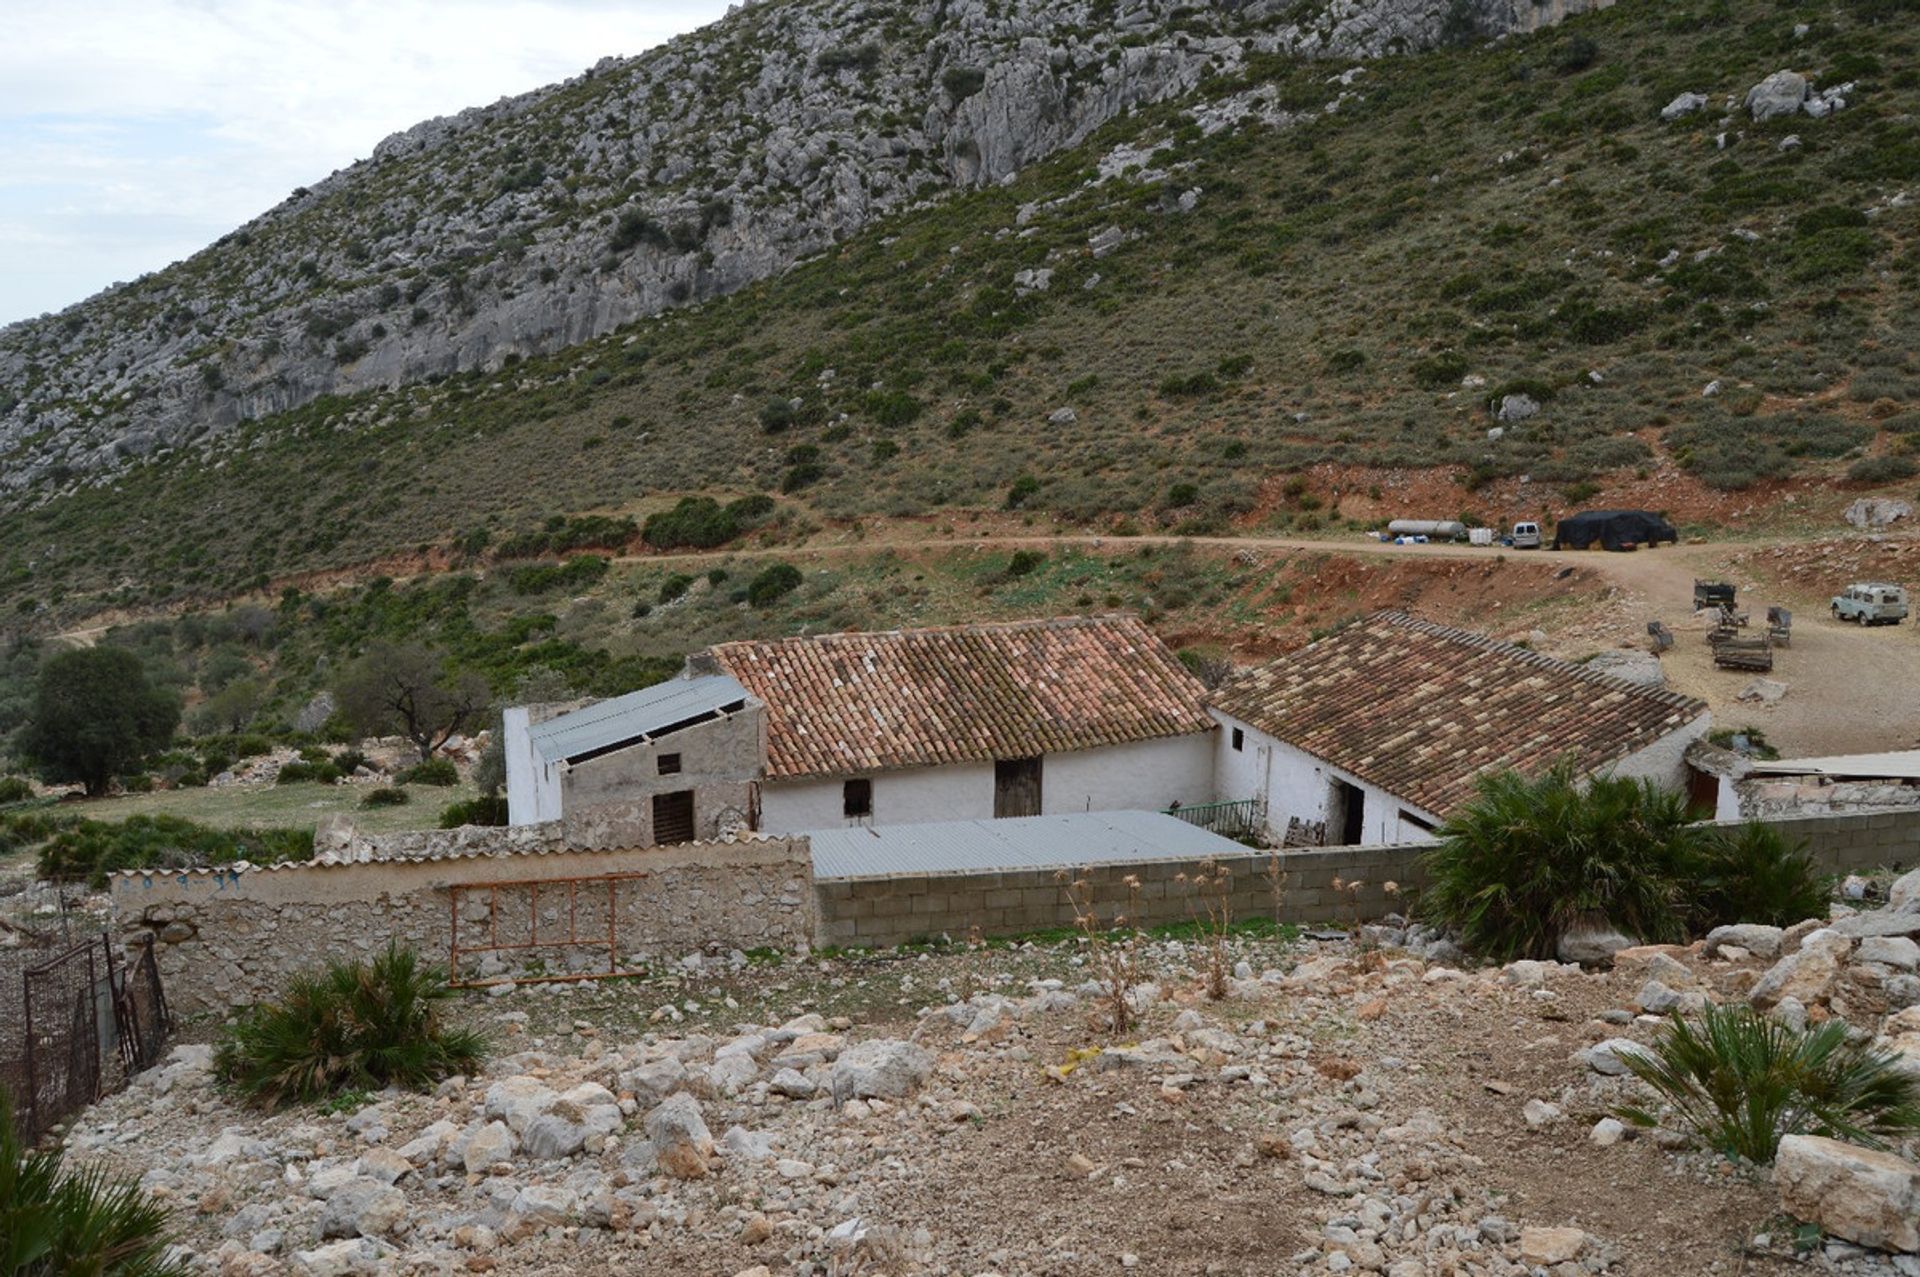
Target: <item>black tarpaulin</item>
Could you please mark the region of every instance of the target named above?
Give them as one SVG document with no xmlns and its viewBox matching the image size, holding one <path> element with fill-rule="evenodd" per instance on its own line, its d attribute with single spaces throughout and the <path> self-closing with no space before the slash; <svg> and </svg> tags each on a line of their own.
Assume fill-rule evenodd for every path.
<svg viewBox="0 0 1920 1277">
<path fill-rule="evenodd" d="M 1556 527 L 1553 548 L 1587 549 L 1597 543 L 1604 549 L 1618 551 L 1634 546 L 1654 545 L 1660 542 L 1677 542 L 1677 532 L 1667 520 L 1651 512 L 1634 510 L 1585 511 L 1561 520 Z"/>
</svg>

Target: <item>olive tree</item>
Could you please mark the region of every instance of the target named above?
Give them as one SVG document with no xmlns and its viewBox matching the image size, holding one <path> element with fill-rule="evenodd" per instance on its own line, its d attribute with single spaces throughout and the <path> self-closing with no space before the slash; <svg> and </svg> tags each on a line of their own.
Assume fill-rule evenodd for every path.
<svg viewBox="0 0 1920 1277">
<path fill-rule="evenodd" d="M 33 703 L 19 742 L 21 750 L 37 763 L 46 779 L 55 783 L 78 781 L 91 797 L 104 794 L 113 778 L 136 770 L 147 755 L 167 746 L 180 720 L 180 700 L 168 690 L 153 685 L 136 654 L 113 646 L 64 651 L 47 660 L 39 672 Z"/>
<path fill-rule="evenodd" d="M 417 748 L 422 762 L 430 761 L 437 750 L 466 726 L 483 721 L 491 705 L 491 693 L 484 679 L 473 673 L 452 671 L 443 655 L 416 643 L 381 642 L 374 645 L 344 673 L 334 688 L 339 711 L 356 730 L 371 736 L 393 731 L 406 737 Z"/>
</svg>

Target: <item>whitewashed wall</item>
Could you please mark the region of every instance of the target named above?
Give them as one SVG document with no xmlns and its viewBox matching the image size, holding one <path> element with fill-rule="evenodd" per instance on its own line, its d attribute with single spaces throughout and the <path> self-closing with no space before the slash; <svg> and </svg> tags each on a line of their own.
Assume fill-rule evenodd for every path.
<svg viewBox="0 0 1920 1277">
<path fill-rule="evenodd" d="M 1711 727 L 1711 713 L 1704 713 L 1687 726 L 1624 758 L 1611 769 L 1612 775 L 1647 780 L 1663 787 L 1684 790 L 1688 787 L 1689 768 L 1685 760 L 1686 751 L 1694 742 L 1704 737 Z"/>
<path fill-rule="evenodd" d="M 527 706 L 513 706 L 503 710 L 503 746 L 505 758 L 510 825 L 529 825 L 560 819 L 562 815 L 561 784 L 558 764 L 549 764 L 540 758 L 530 739 L 530 715 Z"/>
<path fill-rule="evenodd" d="M 1212 735 L 1197 734 L 1045 756 L 1042 769 L 1042 812 L 1048 815 L 1099 810 L 1148 810 L 1211 801 L 1215 795 Z M 992 818 L 994 802 L 994 766 L 989 762 L 883 772 L 873 775 L 873 824 L 893 824 Z M 761 796 L 762 828 L 770 833 L 839 827 L 850 822 L 843 815 L 843 780 L 766 781 Z"/>
<path fill-rule="evenodd" d="M 1270 829 L 1276 838 L 1285 834 L 1289 816 L 1306 821 L 1330 821 L 1329 838 L 1340 837 L 1330 820 L 1331 781 L 1336 777 L 1360 789 L 1364 803 L 1361 843 L 1370 845 L 1430 839 L 1430 832 L 1402 818 L 1404 812 L 1435 825 L 1440 822 L 1434 814 L 1404 801 L 1353 775 L 1217 710 L 1209 710 L 1222 725 L 1215 742 L 1216 780 L 1219 801 L 1265 798 Z M 1236 726 L 1243 732 L 1243 748 L 1237 752 L 1232 747 L 1232 732 Z"/>
</svg>

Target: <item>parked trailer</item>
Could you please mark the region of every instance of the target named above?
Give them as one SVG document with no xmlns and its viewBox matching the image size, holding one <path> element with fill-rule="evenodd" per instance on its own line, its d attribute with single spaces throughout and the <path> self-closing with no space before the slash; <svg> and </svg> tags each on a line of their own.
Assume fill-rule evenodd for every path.
<svg viewBox="0 0 1920 1277">
<path fill-rule="evenodd" d="M 1715 665 L 1721 668 L 1763 673 L 1771 672 L 1773 668 L 1772 641 L 1765 636 L 1741 637 L 1729 635 L 1712 642 L 1712 648 Z"/>
<path fill-rule="evenodd" d="M 1470 534 L 1466 523 L 1455 520 L 1422 520 L 1403 519 L 1391 521 L 1388 526 L 1389 533 L 1394 536 L 1424 536 L 1435 539 L 1466 540 Z"/>
</svg>

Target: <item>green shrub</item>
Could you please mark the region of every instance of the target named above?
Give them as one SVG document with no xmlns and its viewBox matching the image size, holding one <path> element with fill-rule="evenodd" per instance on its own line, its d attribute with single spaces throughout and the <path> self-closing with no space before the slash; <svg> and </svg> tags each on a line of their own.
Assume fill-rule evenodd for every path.
<svg viewBox="0 0 1920 1277">
<path fill-rule="evenodd" d="M 361 808 L 368 809 L 407 805 L 412 799 L 405 789 L 393 786 L 382 786 L 373 789 L 364 795 L 360 803 Z"/>
<path fill-rule="evenodd" d="M 803 578 L 799 569 L 787 563 L 776 563 L 765 568 L 753 578 L 747 589 L 746 599 L 752 606 L 759 607 L 769 604 L 790 593 L 801 585 Z"/>
<path fill-rule="evenodd" d="M 443 810 L 439 823 L 441 829 L 452 829 L 464 826 L 504 826 L 508 824 L 508 804 L 505 795 L 480 796 L 470 800 L 451 804 Z"/>
<path fill-rule="evenodd" d="M 1881 484 L 1910 479 L 1920 472 L 1920 467 L 1911 459 L 1905 456 L 1881 455 L 1861 459 L 1853 463 L 1847 471 L 1847 477 L 1850 482 L 1866 484 Z"/>
<path fill-rule="evenodd" d="M 214 1050 L 214 1071 L 248 1101 L 270 1109 L 292 1102 L 314 1101 L 349 1090 L 379 1090 L 394 1085 L 419 1088 L 456 1073 L 470 1073 L 485 1057 L 485 1042 L 475 1031 L 445 1025 L 438 1005 L 452 995 L 441 970 L 422 965 L 414 952 L 393 946 L 371 962 L 331 962 L 323 973 L 294 976 L 280 1000 L 251 1008 L 223 1032 Z"/>
<path fill-rule="evenodd" d="M 1688 876 L 1697 928 L 1704 930 L 1720 924 L 1753 923 L 1786 927 L 1809 918 L 1825 917 L 1831 892 L 1802 841 L 1793 843 L 1774 826 L 1751 820 L 1732 830 L 1716 830 L 1702 841 L 1696 869 Z"/>
<path fill-rule="evenodd" d="M 508 574 L 508 586 L 515 594 L 528 595 L 564 590 L 580 590 L 590 586 L 606 574 L 610 566 L 609 559 L 596 555 L 582 555 L 561 563 L 528 565 L 512 569 Z"/>
<path fill-rule="evenodd" d="M 16 803 L 28 800 L 34 797 L 34 791 L 30 782 L 24 778 L 16 776 L 0 777 L 0 804 Z"/>
<path fill-rule="evenodd" d="M 1047 555 L 1043 552 L 1035 550 L 1018 550 L 1010 557 L 1005 574 L 1010 578 L 1017 578 L 1031 574 L 1046 563 Z"/>
<path fill-rule="evenodd" d="M 1683 797 L 1641 781 L 1602 776 L 1583 782 L 1564 760 L 1537 778 L 1506 770 L 1480 777 L 1476 796 L 1438 831 L 1439 844 L 1423 858 L 1432 883 L 1422 898 L 1422 909 L 1434 919 L 1457 930 L 1466 948 L 1497 960 L 1552 957 L 1561 934 L 1582 925 L 1605 923 L 1650 943 L 1680 940 L 1686 932 L 1681 878 L 1697 835 L 1690 827 Z"/>
<path fill-rule="evenodd" d="M 41 877 L 56 880 L 85 880 L 96 887 L 104 886 L 107 874 L 126 869 L 173 869 L 207 867 L 242 860 L 261 865 L 310 859 L 312 852 L 312 831 L 296 829 L 215 830 L 172 815 L 141 815 L 118 822 L 83 820 L 46 830 L 41 836 L 51 835 L 37 857 Z"/>
<path fill-rule="evenodd" d="M 1162 395 L 1170 397 L 1200 397 L 1216 393 L 1222 388 L 1219 380 L 1212 371 L 1201 371 L 1188 374 L 1173 374 L 1163 379 L 1159 384 L 1159 390 Z"/>
<path fill-rule="evenodd" d="M 254 734 L 239 736 L 233 743 L 233 752 L 235 759 L 244 760 L 272 753 L 272 742 L 265 736 Z"/>
<path fill-rule="evenodd" d="M 649 516 L 642 527 L 641 538 L 655 549 L 711 549 L 726 543 L 763 521 L 774 509 L 773 499 L 763 494 L 755 494 L 724 505 L 709 497 L 683 497 L 672 509 Z"/>
<path fill-rule="evenodd" d="M 1041 484 L 1034 475 L 1024 474 L 1017 477 L 1010 486 L 1006 498 L 1007 509 L 1018 509 L 1039 492 Z"/>
<path fill-rule="evenodd" d="M 663 605 L 671 603 L 683 597 L 692 586 L 694 578 L 690 575 L 677 573 L 668 576 L 661 584 L 658 591 L 658 602 Z"/>
<path fill-rule="evenodd" d="M 340 771 L 330 763 L 311 763 L 304 761 L 290 761 L 282 766 L 276 776 L 276 784 L 310 783 L 337 784 L 341 778 Z"/>
<path fill-rule="evenodd" d="M 968 66 L 951 66 L 942 74 L 942 84 L 950 97 L 956 103 L 974 95 L 984 87 L 986 73 L 984 69 Z"/>
<path fill-rule="evenodd" d="M 1415 383 L 1422 388 L 1434 390 L 1456 386 L 1467 373 L 1470 365 L 1466 357 L 1458 352 L 1445 351 L 1415 362 L 1411 370 Z"/>
<path fill-rule="evenodd" d="M 0 1091 L 0 1272 L 10 1277 L 67 1277 L 70 1273 L 104 1277 L 184 1277 L 188 1269 L 165 1258 L 173 1236 L 168 1213 L 132 1183 L 115 1178 L 99 1167 L 67 1167 L 59 1150 L 31 1151 L 18 1137 L 10 1098 Z"/>
<path fill-rule="evenodd" d="M 1920 1128 L 1920 1080 L 1902 1073 L 1893 1054 L 1849 1041 L 1849 1026 L 1840 1019 L 1798 1030 L 1743 1005 L 1707 1008 L 1696 1024 L 1675 1015 L 1646 1053 L 1624 1052 L 1621 1060 L 1670 1107 L 1674 1120 L 1726 1156 L 1760 1164 L 1772 1162 L 1782 1137 L 1789 1134 L 1814 1134 L 1875 1147 Z M 1621 1116 L 1643 1127 L 1658 1124 L 1655 1114 L 1631 1105 L 1620 1110 Z"/>
<path fill-rule="evenodd" d="M 359 769 L 371 765 L 368 756 L 359 748 L 348 748 L 332 755 L 330 759 L 331 765 L 343 776 L 351 775 Z"/>
<path fill-rule="evenodd" d="M 1172 508 L 1182 508 L 1194 505 L 1199 500 L 1199 487 L 1192 482 L 1182 481 L 1169 486 L 1165 504 Z"/>
<path fill-rule="evenodd" d="M 459 783 L 457 767 L 449 758 L 435 758 L 417 764 L 401 772 L 396 778 L 400 784 L 415 784 L 439 787 L 451 787 Z"/>
</svg>

